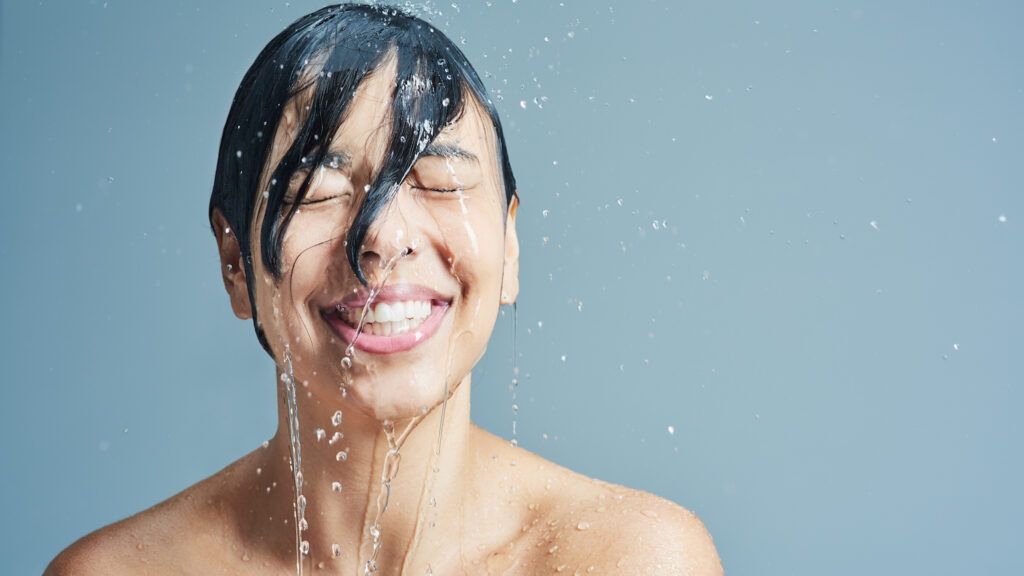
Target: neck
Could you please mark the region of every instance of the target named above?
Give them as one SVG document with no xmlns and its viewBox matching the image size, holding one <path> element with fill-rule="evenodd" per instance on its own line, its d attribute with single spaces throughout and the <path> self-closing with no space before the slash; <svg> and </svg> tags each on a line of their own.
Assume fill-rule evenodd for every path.
<svg viewBox="0 0 1024 576">
<path fill-rule="evenodd" d="M 467 491 L 465 468 L 469 461 L 470 421 L 470 375 L 466 376 L 446 402 L 415 418 L 383 422 L 358 410 L 344 399 L 329 403 L 319 401 L 300 384 L 296 389 L 303 496 L 306 502 L 304 517 L 309 527 L 301 533 L 301 541 L 308 541 L 308 553 L 302 557 L 303 570 L 311 573 L 321 563 L 333 573 L 363 574 L 368 561 L 375 557 L 380 573 L 397 574 L 411 567 L 417 552 L 443 550 L 441 535 L 451 538 L 459 534 Z M 266 450 L 266 469 L 261 473 L 277 485 L 271 489 L 273 516 L 283 521 L 271 523 L 269 538 L 292 545 L 280 548 L 290 562 L 295 563 L 295 480 L 291 466 L 291 434 L 286 387 L 279 383 L 278 404 L 279 409 L 278 430 Z M 335 411 L 342 411 L 341 423 L 335 427 Z"/>
</svg>

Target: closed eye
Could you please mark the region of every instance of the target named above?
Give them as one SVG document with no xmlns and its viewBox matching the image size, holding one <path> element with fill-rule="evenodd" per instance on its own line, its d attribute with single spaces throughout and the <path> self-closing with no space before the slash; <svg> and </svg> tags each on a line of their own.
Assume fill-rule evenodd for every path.
<svg viewBox="0 0 1024 576">
<path fill-rule="evenodd" d="M 341 197 L 347 196 L 351 196 L 351 194 L 341 194 L 324 198 L 309 200 L 311 199 L 304 199 L 299 205 L 306 205 L 317 204 L 325 202 Z"/>
<path fill-rule="evenodd" d="M 432 188 L 416 186 L 411 186 L 412 189 L 426 190 L 445 193 L 449 193 L 456 192 L 460 190 L 459 188 L 451 189 L 444 189 Z"/>
</svg>

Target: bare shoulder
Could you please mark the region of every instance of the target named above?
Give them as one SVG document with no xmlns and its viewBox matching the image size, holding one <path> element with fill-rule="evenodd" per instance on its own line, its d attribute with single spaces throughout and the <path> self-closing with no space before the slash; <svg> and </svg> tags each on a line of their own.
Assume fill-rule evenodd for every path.
<svg viewBox="0 0 1024 576">
<path fill-rule="evenodd" d="M 600 525 L 601 535 L 606 544 L 591 550 L 591 554 L 607 566 L 617 566 L 618 573 L 657 574 L 683 574 L 695 576 L 721 576 L 723 569 L 711 535 L 699 517 L 689 510 L 669 500 L 642 491 L 628 489 L 613 496 L 612 516 Z"/>
<path fill-rule="evenodd" d="M 85 535 L 58 554 L 51 562 L 44 573 L 44 576 L 86 576 L 112 574 L 150 573 L 159 566 L 146 567 L 141 554 L 145 549 L 145 541 L 153 542 L 153 528 L 161 522 L 153 520 L 163 515 L 158 510 L 159 505 Z"/>
<path fill-rule="evenodd" d="M 697 515 L 672 501 L 650 493 L 604 482 L 578 473 L 522 449 L 509 449 L 507 441 L 493 437 L 490 452 L 515 452 L 521 495 L 531 502 L 521 530 L 520 550 L 536 552 L 530 562 L 530 573 L 547 572 L 571 574 L 641 574 L 707 576 L 721 576 L 723 569 L 710 533 Z"/>
<path fill-rule="evenodd" d="M 603 573 L 705 576 L 722 576 L 723 570 L 712 537 L 699 517 L 689 510 L 671 501 L 646 492 L 594 481 L 605 485 L 608 491 L 588 500 L 572 502 L 554 513 L 566 527 L 559 532 L 563 541 L 558 548 L 565 548 L 563 564 L 569 562 L 581 575 L 593 570 Z"/>
<path fill-rule="evenodd" d="M 221 477 L 237 463 L 145 510 L 85 535 L 58 554 L 47 567 L 44 576 L 78 576 L 136 574 L 179 574 L 192 572 L 183 562 L 203 556 L 205 527 L 210 525 L 211 508 L 216 513 L 217 485 L 221 483 Z"/>
</svg>

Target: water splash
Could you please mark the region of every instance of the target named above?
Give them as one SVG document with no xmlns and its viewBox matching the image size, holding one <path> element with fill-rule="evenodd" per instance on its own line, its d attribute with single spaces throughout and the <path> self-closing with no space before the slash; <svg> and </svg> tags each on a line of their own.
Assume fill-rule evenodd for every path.
<svg viewBox="0 0 1024 576">
<path fill-rule="evenodd" d="M 285 347 L 285 361 L 287 372 L 281 374 L 281 379 L 285 386 L 290 438 L 290 456 L 295 495 L 294 507 L 296 566 L 296 575 L 302 576 L 302 554 L 308 554 L 309 546 L 308 542 L 302 540 L 302 532 L 309 527 L 305 518 L 306 500 L 302 493 L 303 485 L 298 410 L 292 361 L 290 347 L 286 342 Z"/>
<path fill-rule="evenodd" d="M 364 576 L 378 572 L 377 558 L 383 542 L 381 521 L 389 503 L 392 482 L 397 475 L 401 455 L 400 449 L 408 435 L 418 422 L 422 419 L 423 415 L 418 415 L 411 420 L 408 426 L 400 436 L 396 437 L 394 431 L 394 423 L 389 420 L 384 420 L 383 427 L 388 446 L 381 472 L 381 489 L 377 496 L 375 519 L 368 529 L 372 542 L 371 554 L 364 564 Z M 386 263 L 380 282 L 371 288 L 362 309 L 353 339 L 346 348 L 345 354 L 340 363 L 347 374 L 346 385 L 351 385 L 352 376 L 350 370 L 353 363 L 355 344 L 362 333 L 368 312 L 390 275 L 398 261 L 412 253 L 412 248 L 407 247 Z M 331 422 L 336 426 L 341 424 L 342 413 L 338 410 Z M 336 455 L 339 461 L 347 460 L 348 452 L 347 448 Z M 340 554 L 340 549 L 332 549 L 333 553 Z M 344 396 L 345 387 L 341 389 Z"/>
<path fill-rule="evenodd" d="M 517 399 L 517 393 L 519 381 L 519 372 L 517 347 L 518 333 L 517 324 L 518 320 L 517 303 L 513 301 L 513 378 L 510 386 L 512 398 L 512 410 L 513 414 L 512 423 L 512 437 L 510 442 L 513 447 L 518 446 L 517 427 L 518 408 Z"/>
<path fill-rule="evenodd" d="M 389 420 L 383 421 L 383 428 L 388 445 L 381 473 L 381 489 L 378 493 L 376 503 L 377 507 L 374 520 L 368 529 L 370 535 L 372 539 L 372 551 L 364 566 L 364 576 L 376 573 L 379 568 L 376 561 L 382 544 L 381 520 L 388 507 L 392 483 L 397 474 L 401 457 L 400 449 L 411 431 L 422 418 L 421 414 L 412 419 L 402 434 L 396 437 L 393 422 Z"/>
<path fill-rule="evenodd" d="M 353 361 L 355 345 L 362 333 L 367 315 L 380 291 L 383 287 L 398 261 L 412 253 L 412 248 L 407 247 L 393 257 L 386 265 L 381 279 L 379 283 L 371 288 L 363 305 L 355 331 L 355 335 L 346 348 L 344 356 L 341 361 L 341 365 L 345 369 L 351 368 Z M 339 305 L 338 311 L 344 311 L 344 307 Z"/>
</svg>

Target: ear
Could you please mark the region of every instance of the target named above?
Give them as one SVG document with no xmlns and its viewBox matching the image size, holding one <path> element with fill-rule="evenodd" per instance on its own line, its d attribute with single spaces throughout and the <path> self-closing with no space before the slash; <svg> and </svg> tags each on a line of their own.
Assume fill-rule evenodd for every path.
<svg viewBox="0 0 1024 576">
<path fill-rule="evenodd" d="M 519 288 L 519 246 L 515 224 L 518 205 L 518 194 L 514 194 L 509 205 L 505 229 L 505 250 L 500 304 L 510 304 L 515 302 L 518 296 Z"/>
<path fill-rule="evenodd" d="M 238 239 L 233 229 L 231 229 L 225 218 L 219 210 L 214 209 L 213 222 L 219 252 L 222 276 L 225 288 L 228 293 L 234 314 L 240 319 L 251 319 L 252 313 L 249 297 L 245 271 Z"/>
</svg>

